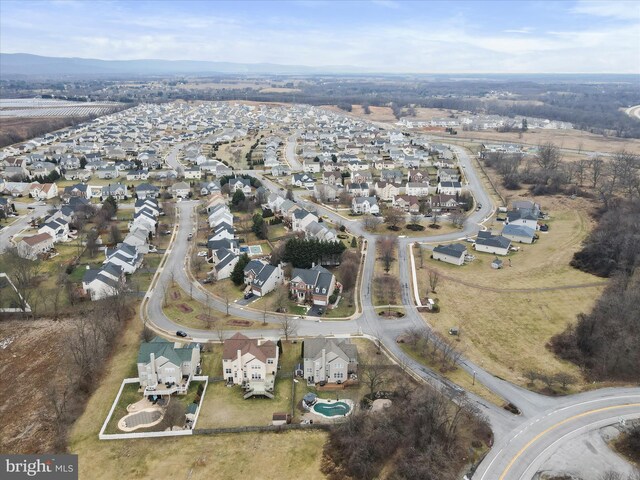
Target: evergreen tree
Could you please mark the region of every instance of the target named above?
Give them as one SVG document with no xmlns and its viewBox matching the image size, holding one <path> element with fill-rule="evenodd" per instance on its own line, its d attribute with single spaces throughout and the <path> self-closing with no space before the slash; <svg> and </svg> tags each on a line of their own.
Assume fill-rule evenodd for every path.
<svg viewBox="0 0 640 480">
<path fill-rule="evenodd" d="M 234 268 L 231 275 L 231 279 L 235 285 L 240 286 L 244 281 L 244 269 L 250 260 L 247 254 L 245 252 L 239 259 Z"/>
<path fill-rule="evenodd" d="M 245 200 L 245 196 L 242 190 L 236 190 L 233 195 L 232 200 L 232 204 L 237 207 L 237 206 Z"/>
</svg>

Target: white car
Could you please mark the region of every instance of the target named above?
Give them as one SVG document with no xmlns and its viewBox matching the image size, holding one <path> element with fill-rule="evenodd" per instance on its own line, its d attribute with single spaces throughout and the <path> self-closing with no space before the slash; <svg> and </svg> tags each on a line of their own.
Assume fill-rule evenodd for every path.
<svg viewBox="0 0 640 480">
<path fill-rule="evenodd" d="M 200 257 L 205 257 L 207 256 L 207 252 L 205 251 L 201 251 L 197 253 L 197 256 Z"/>
</svg>

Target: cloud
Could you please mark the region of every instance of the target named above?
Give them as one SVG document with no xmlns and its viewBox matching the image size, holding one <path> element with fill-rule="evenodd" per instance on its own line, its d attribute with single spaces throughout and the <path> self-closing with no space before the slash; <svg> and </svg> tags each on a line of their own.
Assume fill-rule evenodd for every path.
<svg viewBox="0 0 640 480">
<path fill-rule="evenodd" d="M 524 34 L 528 34 L 532 32 L 534 30 L 530 27 L 522 27 L 524 28 L 516 29 L 511 29 L 503 30 L 503 33 L 507 33 Z"/>
<path fill-rule="evenodd" d="M 609 0 L 605 1 L 583 0 L 577 3 L 570 11 L 573 13 L 601 17 L 607 17 L 626 20 L 635 20 L 640 21 L 640 4 L 636 0 L 624 1 L 617 1 Z"/>
</svg>

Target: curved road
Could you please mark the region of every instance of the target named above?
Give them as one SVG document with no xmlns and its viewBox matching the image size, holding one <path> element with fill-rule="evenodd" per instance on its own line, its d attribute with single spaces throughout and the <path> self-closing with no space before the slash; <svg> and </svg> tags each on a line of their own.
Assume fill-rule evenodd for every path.
<svg viewBox="0 0 640 480">
<path fill-rule="evenodd" d="M 468 392 L 467 396 L 489 420 L 495 436 L 495 445 L 472 478 L 492 479 L 531 478 L 537 468 L 552 452 L 555 446 L 576 432 L 606 424 L 614 410 L 616 415 L 630 417 L 639 413 L 640 389 L 606 389 L 560 398 L 552 398 L 537 394 L 495 377 L 467 359 L 462 359 L 460 364 L 482 384 L 520 409 L 521 415 L 516 416 Z M 417 242 L 435 243 L 457 240 L 476 234 L 493 212 L 491 200 L 483 188 L 469 157 L 462 148 L 453 146 L 467 177 L 469 190 L 483 207 L 469 216 L 462 230 L 446 234 L 422 237 L 399 238 L 399 263 L 402 301 L 407 313 L 403 319 L 390 321 L 381 319 L 375 312 L 372 302 L 371 283 L 363 281 L 360 289 L 362 313 L 354 319 L 340 321 L 299 319 L 297 331 L 298 336 L 365 334 L 378 339 L 395 358 L 422 379 L 454 396 L 460 391 L 447 380 L 413 360 L 399 348 L 395 338 L 409 327 L 425 328 L 425 321 L 416 309 L 409 281 L 411 277 L 407 255 L 410 244 Z M 176 204 L 178 220 L 170 248 L 167 250 L 165 263 L 158 272 L 156 281 L 148 293 L 147 314 L 153 325 L 169 334 L 181 329 L 196 341 L 219 340 L 218 332 L 183 327 L 165 316 L 162 305 L 165 290 L 173 280 L 186 292 L 191 292 L 195 300 L 225 313 L 227 307 L 224 301 L 215 298 L 187 275 L 186 263 L 190 244 L 186 236 L 195 229 L 195 201 L 184 201 Z M 362 279 L 372 279 L 374 270 L 376 236 L 365 231 L 359 221 L 341 216 L 329 208 L 314 204 L 321 214 L 333 221 L 342 223 L 350 232 L 362 236 L 367 242 L 367 254 L 364 262 Z M 231 304 L 228 311 L 232 315 L 258 322 L 263 322 L 263 313 Z M 249 336 L 280 336 L 280 330 L 257 329 L 244 331 Z M 266 187 L 277 193 L 281 187 L 266 179 L 256 171 L 250 173 L 260 177 Z M 267 314 L 266 321 L 276 323 L 281 319 L 281 315 Z M 309 204 L 296 192 L 296 200 L 303 205 Z M 592 412 L 594 404 L 599 408 Z"/>
</svg>

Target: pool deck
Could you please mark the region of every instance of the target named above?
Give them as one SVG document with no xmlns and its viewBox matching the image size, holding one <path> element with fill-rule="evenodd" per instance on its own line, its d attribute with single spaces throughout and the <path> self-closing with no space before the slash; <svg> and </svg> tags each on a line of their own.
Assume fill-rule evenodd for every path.
<svg viewBox="0 0 640 480">
<path fill-rule="evenodd" d="M 319 403 L 324 404 L 331 405 L 339 402 L 347 404 L 350 408 L 348 413 L 345 415 L 328 416 L 313 410 L 313 407 L 302 415 L 302 420 L 312 420 L 316 423 L 332 423 L 343 420 L 347 416 L 351 414 L 354 410 L 355 404 L 352 400 L 348 399 L 337 399 L 339 400 L 321 399 L 319 398 L 314 406 Z"/>
</svg>

